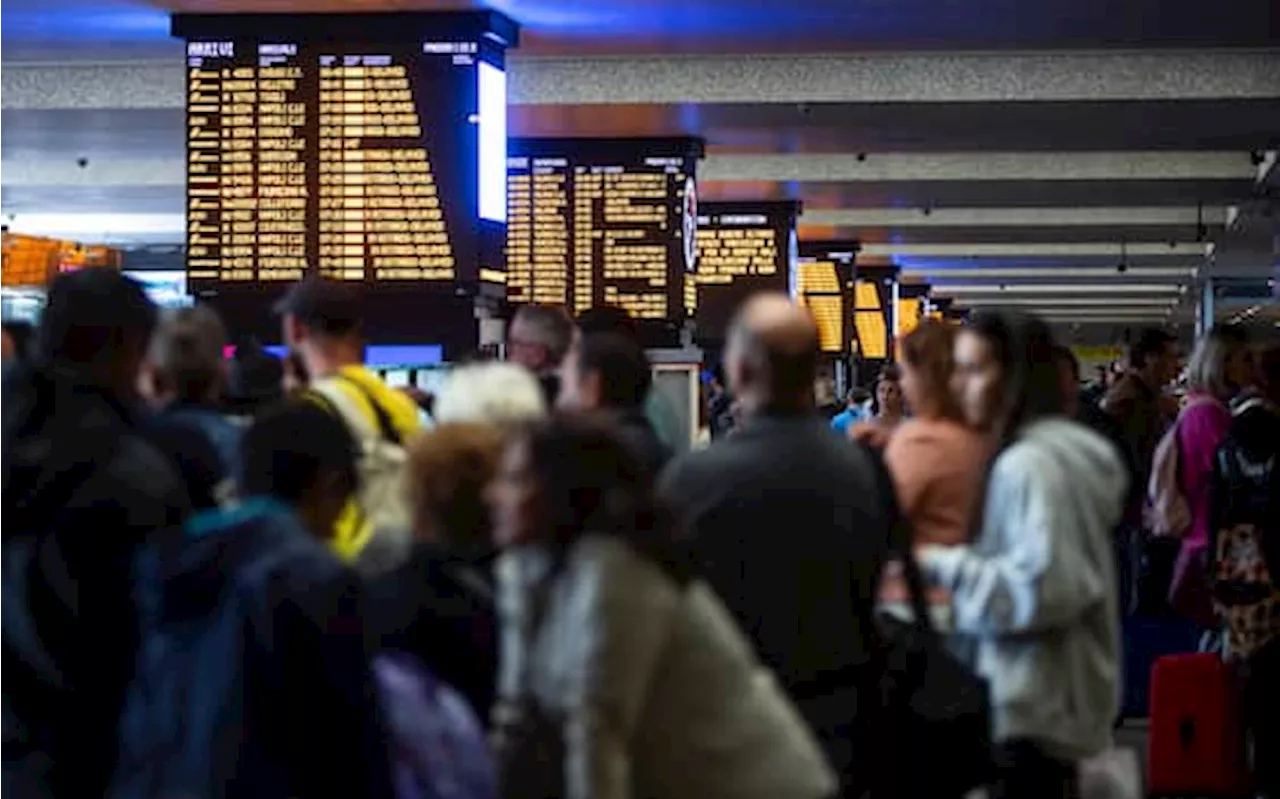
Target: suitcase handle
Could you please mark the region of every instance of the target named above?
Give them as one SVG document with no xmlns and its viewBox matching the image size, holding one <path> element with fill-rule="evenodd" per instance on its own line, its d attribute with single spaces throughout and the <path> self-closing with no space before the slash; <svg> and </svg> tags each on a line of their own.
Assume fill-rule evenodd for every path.
<svg viewBox="0 0 1280 799">
<path fill-rule="evenodd" d="M 1184 717 L 1179 724 L 1179 738 L 1182 746 L 1185 750 L 1191 748 L 1195 738 L 1195 720 L 1190 717 Z"/>
</svg>

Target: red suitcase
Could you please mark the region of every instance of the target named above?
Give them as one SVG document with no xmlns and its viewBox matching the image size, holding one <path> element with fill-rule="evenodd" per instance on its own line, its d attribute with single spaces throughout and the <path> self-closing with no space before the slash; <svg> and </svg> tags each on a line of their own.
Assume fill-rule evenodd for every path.
<svg viewBox="0 0 1280 799">
<path fill-rule="evenodd" d="M 1148 761 L 1148 792 L 1150 796 L 1202 796 L 1225 797 L 1246 796 L 1250 793 L 1251 781 L 1247 762 L 1240 690 L 1231 668 L 1215 654 L 1182 654 L 1159 658 L 1152 667 Z"/>
</svg>

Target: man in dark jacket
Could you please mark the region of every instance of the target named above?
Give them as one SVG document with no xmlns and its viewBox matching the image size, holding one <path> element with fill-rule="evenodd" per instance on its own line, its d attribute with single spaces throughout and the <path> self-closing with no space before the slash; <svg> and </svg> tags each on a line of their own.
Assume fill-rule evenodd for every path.
<svg viewBox="0 0 1280 799">
<path fill-rule="evenodd" d="M 559 406 L 566 409 L 604 412 L 614 418 L 624 438 L 654 474 L 658 474 L 672 456 L 671 450 L 663 443 L 644 411 L 644 404 L 652 383 L 651 365 L 643 349 L 632 339 L 618 333 L 586 333 L 578 339 L 566 357 L 562 371 L 562 384 Z"/>
<path fill-rule="evenodd" d="M 890 540 L 885 499 L 877 490 L 877 470 L 866 451 L 830 434 L 827 422 L 815 413 L 813 388 L 818 354 L 818 332 L 811 317 L 783 295 L 760 295 L 747 302 L 731 329 L 725 358 L 730 388 L 741 403 L 744 424 L 735 435 L 673 462 L 662 477 L 661 491 L 685 521 L 695 553 L 707 577 L 754 642 L 765 664 L 777 674 L 822 742 L 835 768 L 845 775 L 847 795 L 856 795 L 867 747 L 858 712 L 867 705 L 875 574 Z"/>
<path fill-rule="evenodd" d="M 1091 426 L 1118 441 L 1131 471 L 1129 496 L 1117 541 L 1123 611 L 1159 615 L 1167 610 L 1166 599 L 1178 542 L 1152 539 L 1144 529 L 1143 511 L 1155 448 L 1177 412 L 1176 405 L 1162 395 L 1163 388 L 1177 375 L 1179 360 L 1176 339 L 1166 331 L 1153 328 L 1141 331 L 1129 349 L 1127 370 L 1106 393 L 1099 406 L 1100 412 Z"/>
<path fill-rule="evenodd" d="M 114 761 L 117 717 L 136 648 L 135 610 L 131 597 L 131 565 L 136 550 L 145 540 L 182 523 L 189 502 L 171 464 L 140 431 L 135 392 L 139 369 L 157 314 L 139 285 L 113 271 L 93 269 L 62 275 L 50 287 L 34 363 L 5 374 L 3 418 L 3 554 L 4 788 L 22 796 L 41 790 L 57 796 L 102 796 Z"/>
</svg>

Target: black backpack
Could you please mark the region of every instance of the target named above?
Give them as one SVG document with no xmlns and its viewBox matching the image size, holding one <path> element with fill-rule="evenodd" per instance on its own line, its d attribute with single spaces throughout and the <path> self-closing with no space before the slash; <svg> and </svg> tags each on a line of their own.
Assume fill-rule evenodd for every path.
<svg viewBox="0 0 1280 799">
<path fill-rule="evenodd" d="M 257 732 L 262 697 L 252 690 L 253 674 L 265 664 L 271 648 L 267 627 L 272 616 L 265 595 L 241 587 L 265 583 L 268 575 L 296 557 L 308 558 L 312 542 L 282 538 L 265 547 L 252 534 L 239 535 L 239 530 L 227 539 L 186 542 L 187 551 L 212 551 L 208 571 L 225 575 L 225 579 L 209 581 L 209 596 L 184 597 L 192 603 L 182 606 L 164 593 L 163 564 L 173 553 L 165 548 L 148 548 L 139 558 L 140 647 L 134 679 L 126 694 L 120 722 L 120 746 L 116 770 L 108 795 L 112 799 L 198 799 L 248 794 L 265 799 L 293 796 L 286 765 L 267 753 Z"/>
</svg>

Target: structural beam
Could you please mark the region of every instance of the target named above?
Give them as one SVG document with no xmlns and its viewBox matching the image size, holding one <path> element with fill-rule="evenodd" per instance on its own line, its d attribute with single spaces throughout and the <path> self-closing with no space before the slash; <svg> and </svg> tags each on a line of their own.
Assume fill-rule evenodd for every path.
<svg viewBox="0 0 1280 799">
<path fill-rule="evenodd" d="M 1149 101 L 1251 99 L 1280 97 L 1280 51 L 929 53 L 611 57 L 521 57 L 517 52 L 509 58 L 510 101 L 516 104 L 717 103 L 828 103 L 1068 101 Z M 184 105 L 184 68 L 179 57 L 172 62 L 135 65 L 7 65 L 3 71 L 0 107 L 49 109 L 160 108 Z"/>
<path fill-rule="evenodd" d="M 1034 227 L 1119 226 L 1193 226 L 1199 223 L 1218 227 L 1225 223 L 1227 214 L 1225 206 L 1200 208 L 1192 207 L 1004 208 L 870 209 L 806 209 L 801 216 L 801 224 L 825 225 L 845 227 Z"/>
<path fill-rule="evenodd" d="M 1256 168 L 1246 152 L 1149 152 L 876 154 L 860 158 L 856 153 L 763 155 L 710 154 L 699 166 L 699 180 L 767 182 L 912 182 L 929 181 L 968 182 L 1001 181 L 1253 180 Z M 120 186 L 181 185 L 185 179 L 185 161 L 179 157 L 159 158 L 121 158 L 81 167 L 72 159 L 16 159 L 3 161 L 5 185 Z M 1101 220 L 1095 211 L 1080 210 L 1076 218 L 1082 220 Z M 975 218 L 998 212 L 972 210 L 947 213 L 970 214 Z M 1038 211 L 1016 211 L 1030 225 Z M 1137 209 L 1145 213 L 1157 213 L 1151 209 Z M 803 224 L 814 218 L 806 215 Z"/>
<path fill-rule="evenodd" d="M 1256 169 L 1248 152 L 1188 152 L 1146 151 L 1142 152 L 960 153 L 916 153 L 860 154 L 856 153 L 760 155 L 719 154 L 708 156 L 699 169 L 699 180 L 769 182 L 789 181 L 810 182 L 903 181 L 907 182 L 996 181 L 1226 180 L 1255 181 Z"/>
<path fill-rule="evenodd" d="M 949 258 L 986 257 L 1001 258 L 1048 257 L 1063 258 L 1086 257 L 1120 257 L 1120 246 L 1118 242 L 1080 243 L 991 243 L 863 244 L 859 256 L 874 257 L 930 257 Z M 1125 256 L 1205 256 L 1209 245 L 1192 241 L 1175 241 L 1171 244 L 1159 243 L 1134 243 L 1126 245 Z"/>
</svg>

